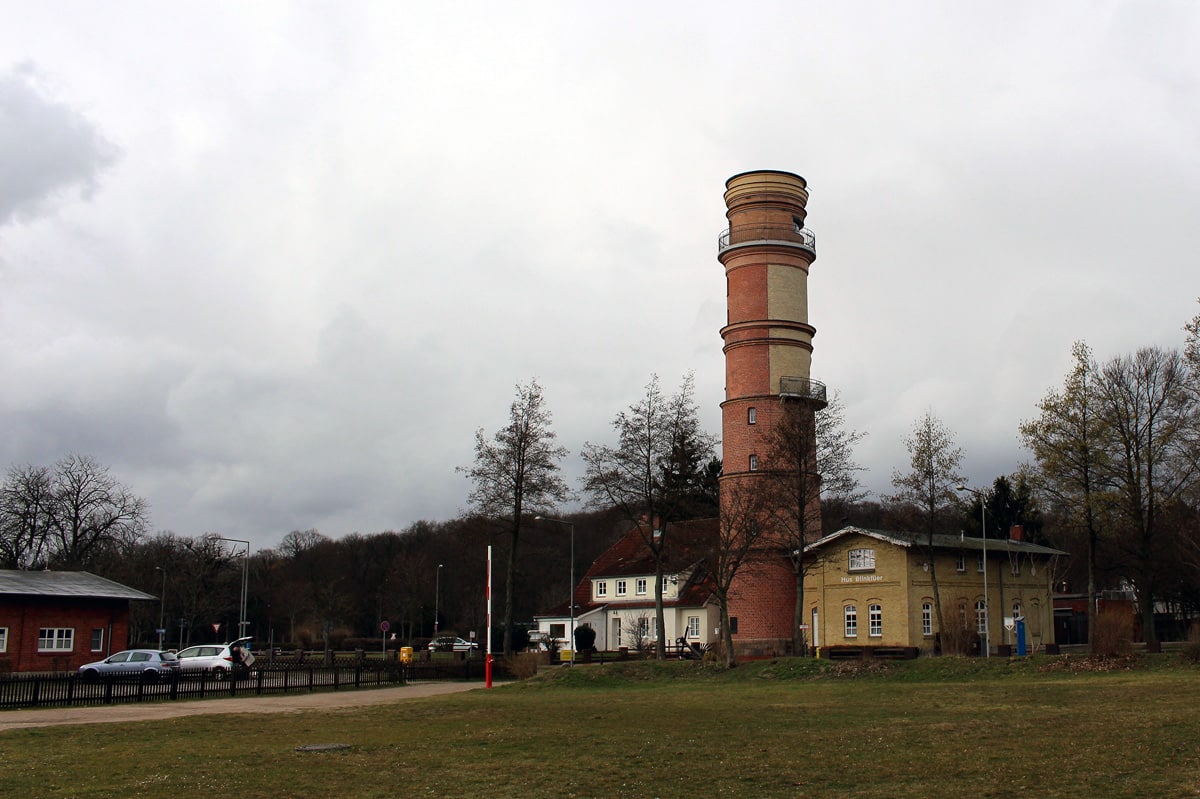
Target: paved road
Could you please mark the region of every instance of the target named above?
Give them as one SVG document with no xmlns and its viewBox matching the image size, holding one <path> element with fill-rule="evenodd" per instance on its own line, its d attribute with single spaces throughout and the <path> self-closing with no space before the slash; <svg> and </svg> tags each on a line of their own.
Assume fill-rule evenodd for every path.
<svg viewBox="0 0 1200 799">
<path fill-rule="evenodd" d="M 435 682 L 374 689 L 346 690 L 286 695 L 189 701 L 172 701 L 137 703 L 106 706 L 0 711 L 0 732 L 15 729 L 72 724 L 88 724 L 154 720 L 204 714 L 231 714 L 292 712 L 325 708 L 343 708 L 394 703 L 432 696 L 481 689 L 481 683 Z"/>
</svg>

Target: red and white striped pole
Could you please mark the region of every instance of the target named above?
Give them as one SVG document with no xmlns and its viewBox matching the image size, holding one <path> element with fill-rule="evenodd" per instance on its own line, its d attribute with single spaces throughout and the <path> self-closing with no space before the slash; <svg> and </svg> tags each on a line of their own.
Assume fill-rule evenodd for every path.
<svg viewBox="0 0 1200 799">
<path fill-rule="evenodd" d="M 492 575 L 492 546 L 488 545 L 487 550 L 486 604 L 486 648 L 485 671 L 485 687 L 490 689 L 492 685 L 492 672 L 493 666 L 492 643 L 492 602 L 491 597 Z"/>
</svg>

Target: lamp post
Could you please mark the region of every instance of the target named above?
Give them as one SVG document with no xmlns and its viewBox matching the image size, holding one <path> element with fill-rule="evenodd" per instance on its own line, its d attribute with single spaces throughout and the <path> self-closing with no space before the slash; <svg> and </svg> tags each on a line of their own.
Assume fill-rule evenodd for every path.
<svg viewBox="0 0 1200 799">
<path fill-rule="evenodd" d="M 985 657 L 990 657 L 990 623 L 989 610 L 987 548 L 986 543 L 986 505 L 985 496 L 982 492 L 960 484 L 956 489 L 961 492 L 968 492 L 977 496 L 981 504 L 981 531 L 982 541 L 983 587 L 984 593 L 983 602 L 984 620 L 983 653 Z"/>
<path fill-rule="evenodd" d="M 245 629 L 248 625 L 246 615 L 248 588 L 248 563 L 250 551 L 250 542 L 246 540 L 228 538 L 216 535 L 217 540 L 238 544 L 243 544 L 245 548 L 241 553 L 230 553 L 234 556 L 240 555 L 243 559 L 243 569 L 240 602 L 240 616 L 238 624 L 238 638 L 245 637 Z"/>
<path fill-rule="evenodd" d="M 162 588 L 160 594 L 160 615 L 159 624 L 157 629 L 158 637 L 158 646 L 159 650 L 163 650 L 163 646 L 165 631 L 164 623 L 165 617 L 165 596 L 167 572 L 163 567 L 155 566 L 155 571 L 162 572 Z"/>
<path fill-rule="evenodd" d="M 575 661 L 574 627 L 574 600 L 575 582 L 574 559 L 574 541 L 575 527 L 574 523 L 565 520 L 537 515 L 534 520 L 553 522 L 564 525 L 570 528 L 570 553 L 569 588 L 569 629 L 567 639 L 571 654 L 571 664 Z"/>
<path fill-rule="evenodd" d="M 433 625 L 433 635 L 436 639 L 438 633 L 439 623 L 440 585 L 440 573 L 444 564 L 438 563 L 435 578 L 435 615 Z"/>
</svg>

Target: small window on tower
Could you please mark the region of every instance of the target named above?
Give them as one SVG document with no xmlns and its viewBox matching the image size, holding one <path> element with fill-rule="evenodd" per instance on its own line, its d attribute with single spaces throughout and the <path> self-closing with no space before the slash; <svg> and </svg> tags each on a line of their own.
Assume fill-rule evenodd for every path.
<svg viewBox="0 0 1200 799">
<path fill-rule="evenodd" d="M 794 231 L 797 233 L 801 232 L 803 225 L 803 221 L 797 216 L 793 216 L 793 223 Z"/>
<path fill-rule="evenodd" d="M 752 453 L 749 457 L 749 470 L 754 471 L 758 470 L 758 456 Z"/>
<path fill-rule="evenodd" d="M 756 407 L 749 407 L 747 411 L 747 420 L 748 424 L 752 425 L 756 424 Z"/>
</svg>

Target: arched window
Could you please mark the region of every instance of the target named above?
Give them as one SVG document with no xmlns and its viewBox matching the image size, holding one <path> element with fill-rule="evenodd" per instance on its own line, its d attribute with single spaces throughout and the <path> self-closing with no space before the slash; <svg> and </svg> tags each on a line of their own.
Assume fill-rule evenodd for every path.
<svg viewBox="0 0 1200 799">
<path fill-rule="evenodd" d="M 881 605 L 872 603 L 869 607 L 869 637 L 882 637 L 882 612 Z"/>
<path fill-rule="evenodd" d="M 857 637 L 857 611 L 855 605 L 848 605 L 844 607 L 845 635 L 846 638 L 853 638 Z"/>
</svg>

